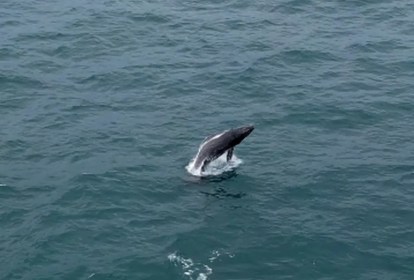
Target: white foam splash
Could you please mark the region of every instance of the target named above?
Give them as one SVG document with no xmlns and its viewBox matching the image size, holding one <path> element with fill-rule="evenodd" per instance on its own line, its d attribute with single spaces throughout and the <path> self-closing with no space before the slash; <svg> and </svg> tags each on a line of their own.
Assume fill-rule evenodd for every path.
<svg viewBox="0 0 414 280">
<path fill-rule="evenodd" d="M 231 171 L 244 162 L 240 159 L 234 154 L 233 155 L 231 160 L 227 162 L 227 153 L 222 154 L 220 157 L 208 164 L 205 170 L 201 172 L 201 167 L 197 169 L 194 165 L 195 164 L 195 160 L 197 156 L 192 159 L 186 167 L 186 170 L 191 174 L 195 176 L 201 177 L 206 176 L 219 175 L 225 172 Z"/>
<path fill-rule="evenodd" d="M 207 265 L 202 263 L 195 262 L 190 258 L 185 258 L 181 256 L 176 252 L 175 252 L 168 255 L 169 261 L 175 265 L 181 268 L 183 274 L 187 279 L 192 280 L 208 280 L 209 275 L 213 274 L 213 269 Z M 208 259 L 211 265 L 221 256 L 226 256 L 230 258 L 234 258 L 234 255 L 224 250 L 219 249 L 217 250 L 212 250 Z"/>
<path fill-rule="evenodd" d="M 234 256 L 234 254 L 232 254 L 223 250 L 213 250 L 211 253 L 211 258 L 210 256 L 209 261 L 212 263 L 213 262 L 221 256 L 224 255 L 228 256 L 229 258 L 233 258 Z"/>
<path fill-rule="evenodd" d="M 201 273 L 200 273 L 197 278 L 196 280 L 204 280 L 208 279 L 207 276 L 207 274 Z"/>
<path fill-rule="evenodd" d="M 217 250 L 213 250 L 211 253 L 212 256 L 209 258 L 209 261 L 212 262 L 216 259 L 221 255 L 219 251 Z"/>
<path fill-rule="evenodd" d="M 185 258 L 181 256 L 180 256 L 175 252 L 169 255 L 168 254 L 168 258 L 174 265 L 179 266 L 181 266 L 184 275 L 188 277 L 189 280 L 207 280 L 209 275 L 211 275 L 213 272 L 212 268 L 211 268 L 207 265 L 199 263 L 195 263 L 191 258 Z M 197 278 L 193 278 L 194 275 Z"/>
</svg>

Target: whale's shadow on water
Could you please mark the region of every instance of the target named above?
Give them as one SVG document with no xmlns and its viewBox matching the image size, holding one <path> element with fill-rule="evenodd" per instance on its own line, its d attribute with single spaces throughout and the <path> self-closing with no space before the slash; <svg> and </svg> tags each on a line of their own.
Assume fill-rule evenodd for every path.
<svg viewBox="0 0 414 280">
<path fill-rule="evenodd" d="M 238 176 L 236 170 L 231 170 L 229 171 L 221 173 L 223 174 L 217 175 L 210 175 L 202 177 L 200 177 L 201 180 L 205 182 L 217 183 L 228 180 L 232 178 L 234 178 Z"/>
<path fill-rule="evenodd" d="M 246 193 L 238 192 L 240 193 L 230 193 L 223 188 L 221 187 L 214 189 L 214 191 L 210 192 L 201 191 L 199 192 L 207 196 L 213 197 L 218 199 L 229 198 L 235 198 L 239 199 L 244 197 L 245 195 L 246 197 Z"/>
<path fill-rule="evenodd" d="M 220 183 L 222 183 L 228 180 L 230 180 L 238 176 L 237 172 L 234 170 L 230 170 L 232 171 L 225 172 L 219 175 L 214 175 L 202 177 L 199 177 L 197 182 L 202 184 L 203 185 L 209 185 L 210 189 L 212 186 L 210 185 L 213 185 L 213 189 L 210 190 L 212 191 L 205 191 L 203 190 L 199 192 L 209 197 L 213 197 L 219 199 L 231 198 L 235 198 L 239 199 L 242 198 L 248 194 L 242 192 L 238 192 L 234 193 L 230 192 L 223 187 L 222 188 L 222 184 L 218 187 L 214 187 L 215 184 Z"/>
<path fill-rule="evenodd" d="M 196 176 L 190 176 L 186 178 L 187 184 L 194 186 L 196 184 L 198 188 L 202 188 L 205 190 L 200 190 L 200 193 L 208 197 L 219 199 L 234 198 L 243 198 L 248 194 L 241 192 L 230 192 L 223 186 L 227 183 L 225 182 L 233 179 L 237 177 L 238 175 L 235 169 L 228 171 L 224 172 L 219 175 L 209 175 L 200 177 Z"/>
</svg>

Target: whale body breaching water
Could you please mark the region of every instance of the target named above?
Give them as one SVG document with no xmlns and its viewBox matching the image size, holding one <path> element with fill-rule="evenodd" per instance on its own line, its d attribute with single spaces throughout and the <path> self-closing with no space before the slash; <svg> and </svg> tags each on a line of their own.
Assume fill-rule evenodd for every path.
<svg viewBox="0 0 414 280">
<path fill-rule="evenodd" d="M 234 147 L 241 143 L 254 129 L 254 126 L 250 125 L 237 128 L 230 129 L 215 135 L 212 135 L 205 138 L 201 144 L 195 157 L 189 163 L 186 168 L 188 172 L 196 176 L 212 175 L 216 175 L 234 168 L 241 164 L 243 162 L 234 155 Z"/>
</svg>

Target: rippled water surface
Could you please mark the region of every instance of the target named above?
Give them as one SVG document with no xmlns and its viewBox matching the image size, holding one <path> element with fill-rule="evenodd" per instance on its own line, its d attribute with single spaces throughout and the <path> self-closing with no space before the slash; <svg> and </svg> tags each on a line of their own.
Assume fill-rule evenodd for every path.
<svg viewBox="0 0 414 280">
<path fill-rule="evenodd" d="M 414 279 L 414 3 L 410 1 L 331 0 L 279 1 L 137 1 L 127 0 L 97 1 L 24 1 L 2 0 L 0 8 L 0 279 L 388 279 Z M 233 127 L 254 123 L 257 129 L 234 151 L 242 162 L 236 169 L 203 179 L 190 175 L 185 168 L 205 136 Z"/>
</svg>

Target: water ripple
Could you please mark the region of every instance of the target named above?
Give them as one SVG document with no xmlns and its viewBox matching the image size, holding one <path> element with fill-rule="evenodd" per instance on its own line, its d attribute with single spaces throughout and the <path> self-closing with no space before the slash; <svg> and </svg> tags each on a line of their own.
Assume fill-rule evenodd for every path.
<svg viewBox="0 0 414 280">
<path fill-rule="evenodd" d="M 140 1 L 42 1 L 37 3 L 5 0 L 0 11 L 0 114 L 0 195 L 2 206 L 0 213 L 0 270 L 4 279 L 231 279 L 271 279 L 278 278 L 311 279 L 411 279 L 414 241 L 412 237 L 414 166 L 412 91 L 414 78 L 413 49 L 413 4 L 409 1 L 305 1 L 291 0 L 274 3 L 263 1 Z M 187 174 L 184 168 L 203 136 L 210 132 L 254 122 L 257 134 L 236 148 L 244 163 L 232 171 L 200 180 Z"/>
</svg>

